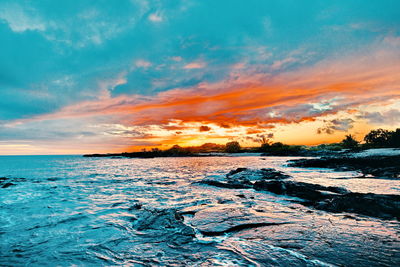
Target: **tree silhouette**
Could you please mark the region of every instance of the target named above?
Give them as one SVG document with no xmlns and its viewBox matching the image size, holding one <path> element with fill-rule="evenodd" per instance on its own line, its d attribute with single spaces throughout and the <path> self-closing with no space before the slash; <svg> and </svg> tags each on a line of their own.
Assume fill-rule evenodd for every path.
<svg viewBox="0 0 400 267">
<path fill-rule="evenodd" d="M 400 128 L 395 129 L 397 130 L 391 132 L 391 134 L 389 142 L 391 147 L 398 147 L 396 148 L 400 147 Z"/>
<path fill-rule="evenodd" d="M 359 142 L 356 139 L 355 141 L 354 135 L 353 137 L 350 133 L 350 135 L 346 135 L 344 139 L 341 142 L 342 146 L 345 148 L 350 149 L 354 149 L 358 147 Z"/>
<path fill-rule="evenodd" d="M 226 148 L 225 151 L 229 153 L 236 153 L 241 151 L 241 147 L 239 143 L 236 141 L 231 141 L 233 142 L 229 142 L 226 144 Z"/>
<path fill-rule="evenodd" d="M 368 133 L 364 138 L 364 142 L 365 141 L 367 145 L 374 147 L 386 147 L 390 146 L 390 140 L 391 142 L 393 132 L 391 132 L 387 130 L 381 129 L 376 129 L 378 130 L 373 130 Z"/>
</svg>

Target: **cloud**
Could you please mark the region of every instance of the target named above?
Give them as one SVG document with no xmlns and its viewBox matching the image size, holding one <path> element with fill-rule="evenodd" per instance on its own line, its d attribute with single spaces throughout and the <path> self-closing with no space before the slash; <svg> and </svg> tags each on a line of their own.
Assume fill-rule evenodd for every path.
<svg viewBox="0 0 400 267">
<path fill-rule="evenodd" d="M 372 47 L 376 50 L 371 52 L 371 47 L 355 55 L 332 59 L 326 59 L 312 66 L 278 74 L 273 77 L 256 73 L 239 75 L 214 83 L 203 83 L 189 89 L 175 89 L 159 93 L 155 97 L 148 98 L 137 95 L 116 97 L 103 101 L 88 101 L 65 107 L 56 113 L 40 116 L 36 119 L 47 119 L 69 117 L 94 116 L 118 116 L 123 123 L 144 125 L 149 124 L 163 124 L 172 119 L 181 120 L 187 122 L 208 122 L 220 124 L 256 126 L 261 127 L 279 123 L 283 124 L 314 120 L 319 117 L 356 108 L 362 105 L 383 102 L 400 97 L 400 79 L 398 73 L 399 48 L 382 49 L 381 44 Z M 330 129 L 341 130 L 336 122 L 332 120 Z"/>
<path fill-rule="evenodd" d="M 212 131 L 205 136 L 213 136 L 222 142 L 236 134 L 246 135 L 247 130 L 256 138 L 256 131 L 315 122 L 313 130 L 323 127 L 324 117 L 374 104 L 398 101 L 400 92 L 399 69 L 400 54 L 398 4 L 380 1 L 360 6 L 355 3 L 328 3 L 305 6 L 301 3 L 285 2 L 272 5 L 267 1 L 249 4 L 238 1 L 229 1 L 230 11 L 226 12 L 226 1 L 154 1 L 122 0 L 117 3 L 101 0 L 95 3 L 67 1 L 24 1 L 2 0 L 0 4 L 0 32 L 2 49 L 0 55 L 0 122 L 15 126 L 13 133 L 19 141 L 35 139 L 24 132 L 35 132 L 50 139 L 73 140 L 82 133 L 89 133 L 88 125 L 109 125 L 110 130 L 101 129 L 91 140 L 101 140 L 103 136 L 138 139 L 139 144 L 151 139 L 152 145 L 163 141 L 154 137 L 165 138 L 166 143 L 177 141 L 169 135 L 181 131 L 182 141 L 195 142 L 200 125 L 212 126 Z M 380 109 L 377 114 L 364 114 L 369 123 L 387 115 Z M 78 122 L 76 132 L 72 133 L 70 120 Z M 329 130 L 339 131 L 340 126 L 332 122 Z M 128 130 L 117 130 L 113 125 L 123 125 Z M 4 130 L 4 136 L 13 137 L 11 133 Z M 394 117 L 383 122 L 395 123 Z M 181 125 L 170 125 L 177 120 L 181 121 Z M 135 135 L 137 130 L 145 135 Z M 128 127 L 150 127 L 132 129 Z M 152 131 L 158 134 L 150 137 Z"/>
<path fill-rule="evenodd" d="M 6 21 L 12 31 L 19 33 L 27 31 L 46 31 L 46 23 L 41 20 L 35 13 L 35 10 L 31 9 L 31 10 L 24 9 L 24 8 L 16 4 L 6 4 L 2 6 L 0 4 L 0 20 Z"/>
<path fill-rule="evenodd" d="M 182 57 L 178 56 L 174 56 L 170 58 L 173 59 L 171 60 L 178 62 L 182 61 Z"/>
<path fill-rule="evenodd" d="M 281 68 L 285 65 L 287 65 L 291 63 L 296 62 L 296 59 L 292 57 L 287 57 L 289 58 L 283 58 L 285 59 L 275 61 L 271 66 L 272 71 L 273 70 L 277 70 Z"/>
<path fill-rule="evenodd" d="M 346 119 L 334 119 L 329 121 L 325 121 L 325 123 L 324 127 L 318 128 L 317 131 L 318 134 L 324 134 L 322 133 L 330 134 L 334 134 L 336 130 L 337 131 L 341 131 L 345 132 L 353 128 L 353 123 L 356 122 L 352 119 L 348 118 Z"/>
<path fill-rule="evenodd" d="M 161 22 L 163 21 L 163 17 L 159 14 L 157 13 L 153 13 L 149 15 L 149 20 L 153 22 Z"/>
<path fill-rule="evenodd" d="M 182 68 L 187 69 L 201 69 L 205 67 L 207 65 L 203 62 L 194 62 L 187 64 Z"/>
<path fill-rule="evenodd" d="M 202 132 L 207 132 L 211 130 L 211 127 L 203 125 L 199 127 L 199 131 Z"/>
<path fill-rule="evenodd" d="M 369 123 L 376 125 L 382 125 L 399 126 L 400 128 L 400 110 L 395 109 L 391 109 L 391 110 L 379 112 L 363 112 L 359 117 L 359 118 L 368 120 Z"/>
<path fill-rule="evenodd" d="M 144 60 L 143 60 L 140 59 L 136 61 L 135 64 L 138 67 L 147 68 L 151 66 L 152 66 L 151 62 Z"/>
</svg>

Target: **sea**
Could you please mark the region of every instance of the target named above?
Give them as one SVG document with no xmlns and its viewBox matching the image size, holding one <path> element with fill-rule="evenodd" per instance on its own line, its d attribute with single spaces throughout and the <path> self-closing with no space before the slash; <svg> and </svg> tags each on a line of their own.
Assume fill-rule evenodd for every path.
<svg viewBox="0 0 400 267">
<path fill-rule="evenodd" d="M 77 155 L 46 156 L 0 156 L 0 177 L 11 184 L 0 188 L 0 266 L 400 266 L 400 223 L 395 220 L 384 220 L 351 214 L 333 213 L 308 208 L 292 198 L 250 189 L 229 189 L 210 186 L 198 182 L 205 179 L 223 179 L 228 172 L 237 168 L 259 169 L 264 168 L 274 168 L 292 176 L 292 180 L 329 186 L 339 186 L 355 192 L 382 194 L 400 194 L 400 180 L 362 177 L 356 172 L 339 172 L 328 169 L 287 167 L 287 162 L 295 157 L 265 157 L 258 155 L 245 156 L 177 157 L 142 159 L 118 158 L 88 158 Z M 196 227 L 194 213 L 199 210 L 209 227 L 223 223 L 228 224 L 244 214 L 257 214 L 258 219 L 281 221 L 286 223 L 244 228 L 218 235 L 204 236 Z"/>
</svg>

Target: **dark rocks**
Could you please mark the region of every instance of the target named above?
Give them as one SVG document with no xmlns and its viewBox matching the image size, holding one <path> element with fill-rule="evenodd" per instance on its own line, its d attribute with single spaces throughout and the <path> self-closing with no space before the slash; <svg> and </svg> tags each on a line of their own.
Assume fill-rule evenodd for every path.
<svg viewBox="0 0 400 267">
<path fill-rule="evenodd" d="M 279 180 L 290 178 L 290 176 L 283 173 L 283 172 L 270 168 L 265 168 L 258 170 L 253 170 L 245 168 L 238 168 L 231 171 L 226 175 L 226 179 L 222 181 L 216 180 L 212 180 L 208 179 L 197 182 L 196 183 L 204 184 L 224 188 L 236 189 L 240 189 L 253 188 L 254 181 L 274 180 L 278 179 Z"/>
<path fill-rule="evenodd" d="M 285 195 L 296 197 L 311 201 L 318 201 L 326 198 L 335 194 L 348 192 L 346 189 L 337 187 L 327 187 L 316 184 L 312 184 L 300 182 L 275 180 L 277 181 L 259 181 L 254 184 L 254 189 L 259 190 L 263 190 L 271 192 L 276 194 Z"/>
<path fill-rule="evenodd" d="M 8 182 L 1 185 L 2 188 L 7 188 L 11 186 L 14 186 L 16 184 Z"/>
<path fill-rule="evenodd" d="M 400 196 L 396 195 L 385 195 L 368 193 L 368 194 L 350 192 L 345 189 L 337 187 L 325 187 L 320 185 L 290 181 L 259 181 L 254 184 L 254 188 L 257 190 L 265 190 L 276 194 L 297 197 L 307 201 L 302 204 L 318 209 L 336 213 L 347 212 L 385 219 L 395 219 L 400 220 Z"/>
<path fill-rule="evenodd" d="M 276 217 L 270 217 L 265 214 L 259 214 L 253 210 L 235 205 L 220 205 L 220 206 L 208 208 L 199 211 L 198 210 L 190 223 L 204 235 L 209 236 L 215 236 L 246 229 L 288 223 L 287 221 Z"/>
<path fill-rule="evenodd" d="M 133 204 L 130 208 L 129 206 L 129 210 L 138 210 L 142 208 L 142 204 L 140 203 L 137 203 Z"/>
<path fill-rule="evenodd" d="M 262 172 L 263 178 L 264 179 L 286 179 L 291 177 L 292 176 L 283 173 L 283 172 L 275 170 L 276 169 L 268 168 L 264 168 L 260 170 Z"/>
<path fill-rule="evenodd" d="M 400 156 L 379 156 L 357 157 L 345 157 L 325 157 L 313 159 L 302 159 L 294 160 L 290 161 L 289 166 L 296 167 L 303 167 L 310 168 L 308 167 L 323 168 L 331 168 L 337 170 L 344 170 L 357 171 L 361 172 L 364 176 L 371 175 L 375 177 L 399 178 L 400 174 Z"/>
<path fill-rule="evenodd" d="M 233 181 L 223 182 L 212 180 L 201 180 L 203 181 L 196 182 L 196 183 L 209 185 L 217 187 L 233 189 L 241 189 L 252 188 L 252 184 L 251 183 L 246 181 L 246 182 Z"/>
<path fill-rule="evenodd" d="M 227 176 L 226 181 L 219 181 L 205 180 L 200 183 L 221 187 L 235 189 L 242 189 L 251 188 L 260 191 L 267 191 L 276 194 L 299 198 L 303 200 L 300 203 L 306 206 L 326 211 L 339 213 L 344 212 L 354 213 L 384 219 L 391 219 L 395 218 L 400 220 L 400 196 L 393 195 L 353 193 L 344 188 L 301 182 L 297 182 L 292 180 L 287 180 L 290 176 L 273 169 L 249 170 L 250 169 L 241 168 L 230 172 Z M 309 160 L 304 160 L 296 161 L 308 166 L 309 164 L 321 166 L 330 160 L 324 159 L 313 159 Z"/>
<path fill-rule="evenodd" d="M 342 195 L 336 196 L 319 203 L 316 203 L 315 206 L 318 209 L 324 210 L 332 212 L 345 212 L 354 213 L 385 219 L 391 219 L 395 218 L 400 221 L 400 195 L 386 195 L 367 193 L 368 194 L 356 193 L 349 193 Z"/>
<path fill-rule="evenodd" d="M 248 170 L 247 168 L 236 168 L 238 169 L 232 170 L 225 176 L 229 177 L 230 176 L 238 173 L 241 172 Z"/>
<path fill-rule="evenodd" d="M 280 171 L 270 168 L 265 168 L 258 170 L 253 170 L 245 168 L 238 168 L 238 169 L 230 171 L 225 177 L 229 180 L 242 180 L 253 181 L 269 179 L 285 179 L 290 177 L 291 176 L 287 175 Z"/>
<path fill-rule="evenodd" d="M 26 181 L 26 179 L 24 178 L 14 178 L 0 177 L 0 187 L 3 188 L 8 188 L 17 184 L 15 183 Z"/>
<path fill-rule="evenodd" d="M 172 243 L 173 245 L 177 245 L 189 242 L 195 237 L 194 229 L 183 223 L 183 216 L 172 209 L 168 209 L 162 210 L 156 209 L 152 210 L 146 209 L 141 209 L 139 214 L 135 214 L 140 218 L 133 223 L 133 228 L 139 231 L 144 231 L 149 238 L 154 239 L 158 242 L 164 241 L 162 242 Z"/>
</svg>

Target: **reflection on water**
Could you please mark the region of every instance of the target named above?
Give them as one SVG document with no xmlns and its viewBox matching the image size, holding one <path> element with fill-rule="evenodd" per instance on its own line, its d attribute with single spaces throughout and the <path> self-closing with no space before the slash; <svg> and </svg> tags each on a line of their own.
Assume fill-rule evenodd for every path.
<svg viewBox="0 0 400 267">
<path fill-rule="evenodd" d="M 128 159 L 86 158 L 75 156 L 12 156 L 0 158 L 0 176 L 27 179 L 15 181 L 15 185 L 8 188 L 0 188 L 0 265 L 122 265 L 240 265 L 304 265 L 313 266 L 334 264 L 357 265 L 400 265 L 399 222 L 333 214 L 312 210 L 289 201 L 281 196 L 244 189 L 224 189 L 192 183 L 203 179 L 223 177 L 228 172 L 239 167 L 257 168 L 275 168 L 291 175 L 298 181 L 345 187 L 354 192 L 365 192 L 399 194 L 400 182 L 395 180 L 381 180 L 356 178 L 359 174 L 352 172 L 334 172 L 324 169 L 303 169 L 286 167 L 287 158 L 234 157 Z M 226 207 L 242 209 L 256 215 L 258 220 L 283 221 L 287 224 L 265 226 L 234 232 L 223 236 L 205 237 L 195 229 L 196 237 L 191 238 L 186 225 L 192 226 L 193 215 L 185 215 L 184 224 L 174 227 L 175 218 L 165 210 L 203 210 L 204 215 L 217 216 L 214 211 Z M 149 216 L 156 226 L 138 227 L 137 222 L 144 216 Z"/>
</svg>

